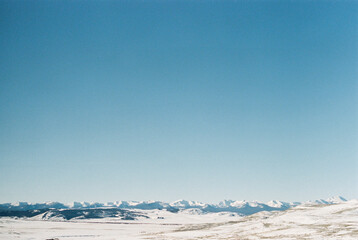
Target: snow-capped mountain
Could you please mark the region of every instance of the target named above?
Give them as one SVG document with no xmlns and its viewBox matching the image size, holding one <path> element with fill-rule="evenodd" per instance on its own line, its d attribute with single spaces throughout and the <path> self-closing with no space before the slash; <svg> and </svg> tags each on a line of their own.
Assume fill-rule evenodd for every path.
<svg viewBox="0 0 358 240">
<path fill-rule="evenodd" d="M 333 204 L 334 203 L 338 203 L 345 202 L 348 200 L 340 196 L 333 196 L 335 197 L 331 197 L 326 200 L 328 202 Z"/>
<path fill-rule="evenodd" d="M 304 202 L 303 204 L 335 204 L 344 202 L 348 201 L 346 199 L 340 196 L 333 196 L 335 197 L 331 197 L 327 199 L 319 199 L 311 201 Z"/>
<path fill-rule="evenodd" d="M 182 208 L 186 209 L 193 208 L 203 208 L 209 205 L 201 202 L 194 201 L 178 200 L 169 204 L 170 206 L 178 208 Z"/>
<path fill-rule="evenodd" d="M 170 203 L 158 201 L 120 201 L 103 203 L 91 202 L 74 202 L 66 204 L 58 202 L 33 203 L 21 202 L 0 204 L 0 216 L 32 217 L 43 213 L 46 218 L 56 216 L 61 216 L 65 219 L 73 218 L 71 216 L 79 217 L 96 218 L 120 215 L 121 210 L 166 210 L 174 213 L 179 211 L 190 210 L 186 212 L 199 213 L 211 213 L 230 212 L 242 215 L 249 215 L 263 211 L 282 211 L 300 205 L 331 204 L 346 202 L 347 200 L 340 196 L 336 196 L 326 199 L 320 199 L 312 201 L 302 202 L 285 202 L 274 200 L 265 203 L 257 201 L 242 201 L 226 200 L 222 201 L 217 204 L 209 204 L 195 201 L 179 200 Z M 127 219 L 131 219 L 129 216 Z"/>
</svg>

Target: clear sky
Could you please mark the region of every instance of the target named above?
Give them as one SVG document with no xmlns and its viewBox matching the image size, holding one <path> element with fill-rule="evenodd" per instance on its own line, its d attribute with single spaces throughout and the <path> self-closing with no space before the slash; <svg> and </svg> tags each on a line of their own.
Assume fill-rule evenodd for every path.
<svg viewBox="0 0 358 240">
<path fill-rule="evenodd" d="M 347 198 L 358 198 L 358 5 L 355 1 L 215 1 L 0 1 L 0 202 L 27 201 L 75 201 L 154 200 L 170 201 L 180 199 L 214 202 L 224 199 L 268 200 L 273 199 L 297 201 L 341 195 Z"/>
</svg>

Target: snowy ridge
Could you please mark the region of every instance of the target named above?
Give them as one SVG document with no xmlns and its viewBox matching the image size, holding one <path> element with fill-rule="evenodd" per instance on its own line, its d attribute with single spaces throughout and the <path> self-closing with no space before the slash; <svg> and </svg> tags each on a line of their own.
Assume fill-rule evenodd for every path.
<svg viewBox="0 0 358 240">
<path fill-rule="evenodd" d="M 0 211 L 23 211 L 47 209 L 90 209 L 107 208 L 149 210 L 157 209 L 160 210 L 166 210 L 174 212 L 190 209 L 197 209 L 203 212 L 232 212 L 239 213 L 243 215 L 248 215 L 262 211 L 280 211 L 300 205 L 325 204 L 334 204 L 348 201 L 346 199 L 340 196 L 336 196 L 325 199 L 320 199 L 312 201 L 302 202 L 285 202 L 274 200 L 265 203 L 257 201 L 242 201 L 226 200 L 222 201 L 217 204 L 209 204 L 195 201 L 179 200 L 169 203 L 158 201 L 119 201 L 103 203 L 93 202 L 74 202 L 67 204 L 56 202 L 35 203 L 21 202 L 0 204 Z"/>
</svg>

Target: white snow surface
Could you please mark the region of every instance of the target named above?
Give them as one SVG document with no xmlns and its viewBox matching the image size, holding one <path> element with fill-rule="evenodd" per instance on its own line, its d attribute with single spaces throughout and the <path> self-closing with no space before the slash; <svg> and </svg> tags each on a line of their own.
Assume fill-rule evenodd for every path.
<svg viewBox="0 0 358 240">
<path fill-rule="evenodd" d="M 13 240 L 13 239 L 36 240 L 56 239 L 61 240 L 112 240 L 123 239 L 127 240 L 138 239 L 174 240 L 205 239 L 288 239 L 325 239 L 332 240 L 345 239 L 349 240 L 358 239 L 358 199 L 348 201 L 340 201 L 334 204 L 319 204 L 315 203 L 296 206 L 284 211 L 264 211 L 247 216 L 241 216 L 232 212 L 204 213 L 199 209 L 184 209 L 174 213 L 164 210 L 137 210 L 150 218 L 140 218 L 136 220 L 121 220 L 117 218 L 86 219 L 63 221 L 49 220 L 42 220 L 38 217 L 17 219 L 13 218 L 0 218 L 0 239 Z M 281 204 L 276 201 L 271 204 Z"/>
</svg>

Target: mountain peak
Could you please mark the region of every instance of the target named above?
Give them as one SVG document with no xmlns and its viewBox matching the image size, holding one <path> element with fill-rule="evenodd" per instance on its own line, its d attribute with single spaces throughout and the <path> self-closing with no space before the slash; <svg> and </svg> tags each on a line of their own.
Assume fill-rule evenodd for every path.
<svg viewBox="0 0 358 240">
<path fill-rule="evenodd" d="M 328 202 L 337 203 L 345 202 L 347 201 L 344 197 L 340 196 L 335 196 L 331 197 L 325 200 Z"/>
</svg>

